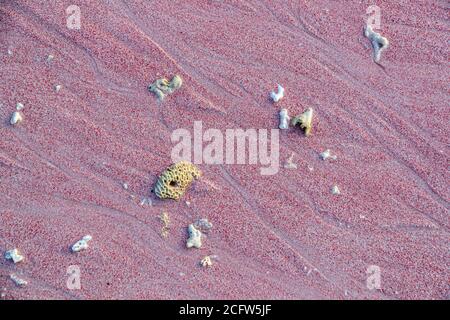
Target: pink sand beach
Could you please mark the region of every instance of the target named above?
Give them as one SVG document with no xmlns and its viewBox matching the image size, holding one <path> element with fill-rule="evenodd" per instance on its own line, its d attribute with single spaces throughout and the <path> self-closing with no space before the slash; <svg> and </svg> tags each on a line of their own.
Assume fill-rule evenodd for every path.
<svg viewBox="0 0 450 320">
<path fill-rule="evenodd" d="M 0 299 L 446 299 L 450 298 L 449 127 L 448 6 L 442 1 L 376 1 L 381 10 L 380 33 L 390 41 L 378 64 L 372 60 L 372 45 L 363 33 L 370 1 L 142 1 L 78 1 L 81 25 L 79 30 L 67 27 L 69 1 L 16 1 L 0 1 L 0 238 Z M 294 116 L 309 107 L 314 108 L 314 125 L 309 138 L 294 128 L 280 131 L 280 168 L 278 174 L 262 176 L 258 165 L 198 164 L 203 178 L 194 182 L 180 201 L 158 199 L 151 191 L 160 173 L 171 164 L 171 133 L 178 128 L 192 129 L 194 121 L 202 121 L 204 128 L 278 129 L 278 111 L 284 107 Z M 183 87 L 160 102 L 146 87 L 158 78 L 181 75 Z M 206 217 L 214 227 L 204 235 L 202 248 L 186 249 L 187 225 Z M 71 289 L 67 286 L 69 266 L 79 267 L 81 289 Z M 73 254 L 69 248 L 85 235 L 93 236 L 88 249 Z M 5 252 L 16 247 L 25 258 L 17 265 L 3 257 Z M 380 270 L 380 288 L 369 288 L 367 281 L 373 266 Z M 268 97 L 279 82 L 285 89 L 285 97 L 275 105 Z M 23 104 L 23 121 L 14 127 L 9 122 L 18 102 Z M 161 236 L 161 212 L 169 213 L 170 227 L 167 238 Z M 9 278 L 12 273 L 27 281 L 27 286 L 19 287 Z M 202 267 L 198 262 L 206 256 L 214 256 L 212 267 Z M 336 159 L 321 160 L 320 153 L 329 148 Z M 297 169 L 284 169 L 283 164 L 291 155 Z M 339 196 L 330 191 L 335 184 L 340 188 Z M 149 198 L 153 204 L 141 204 L 141 200 Z"/>
</svg>

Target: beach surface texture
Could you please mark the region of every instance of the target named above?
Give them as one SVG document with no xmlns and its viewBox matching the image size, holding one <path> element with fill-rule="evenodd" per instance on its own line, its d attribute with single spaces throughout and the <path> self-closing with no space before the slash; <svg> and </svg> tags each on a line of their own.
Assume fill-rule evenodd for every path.
<svg viewBox="0 0 450 320">
<path fill-rule="evenodd" d="M 443 1 L 378 1 L 382 19 L 378 32 L 390 42 L 379 61 L 374 63 L 372 42 L 364 35 L 370 1 L 141 1 L 77 1 L 77 7 L 68 7 L 68 1 L 0 1 L 0 252 L 0 299 L 449 299 L 449 197 L 449 128 L 448 9 Z M 193 133 L 194 121 L 202 121 L 203 130 L 213 128 L 224 132 L 230 128 L 278 129 L 280 109 L 285 108 L 293 118 L 311 107 L 315 112 L 310 136 L 293 127 L 279 132 L 279 172 L 273 175 L 261 175 L 259 164 L 196 164 L 203 175 L 191 184 L 179 200 L 160 199 L 151 192 L 160 174 L 172 164 L 172 131 L 183 127 Z M 171 78 L 180 75 L 180 87 L 160 99 L 146 88 L 158 79 Z M 202 244 L 187 248 L 188 226 L 193 225 Z M 24 260 L 16 263 L 3 257 L 6 252 L 17 248 Z M 283 98 L 275 103 L 269 96 L 279 83 L 285 89 Z M 205 218 L 213 225 L 207 231 L 195 222 Z M 81 239 L 89 239 L 77 251 L 70 248 Z M 211 264 L 200 263 L 209 256 Z"/>
</svg>

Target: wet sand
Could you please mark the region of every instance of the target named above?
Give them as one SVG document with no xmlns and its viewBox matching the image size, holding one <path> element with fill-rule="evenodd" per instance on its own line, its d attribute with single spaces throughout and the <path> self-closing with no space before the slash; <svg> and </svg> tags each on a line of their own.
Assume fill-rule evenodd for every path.
<svg viewBox="0 0 450 320">
<path fill-rule="evenodd" d="M 397 4 L 381 0 L 381 31 L 391 42 L 378 64 L 372 62 L 370 43 L 362 33 L 370 0 L 357 3 L 318 1 L 171 1 L 109 1 L 109 5 L 87 0 L 77 2 L 81 9 L 81 30 L 71 30 L 66 27 L 66 2 L 0 1 L 0 119 L 0 253 L 17 247 L 26 258 L 18 265 L 0 258 L 0 289 L 8 299 L 449 299 L 449 151 L 448 36 L 447 13 L 443 2 Z M 204 177 L 216 187 L 196 182 L 180 202 L 156 200 L 150 191 L 161 171 L 171 164 L 171 132 L 178 128 L 192 128 L 194 120 L 203 121 L 204 128 L 278 128 L 278 111 L 282 106 L 295 115 L 312 106 L 315 112 L 313 134 L 306 138 L 296 130 L 280 132 L 280 160 L 282 164 L 293 152 L 297 169 L 283 169 L 274 176 L 261 176 L 258 165 L 199 165 Z M 187 225 L 205 216 L 214 224 L 201 249 L 186 249 Z M 158 77 L 182 76 L 184 86 L 161 103 L 146 88 Z M 71 265 L 80 266 L 82 290 L 68 290 L 66 270 Z M 381 268 L 381 290 L 368 290 L 366 269 L 373 264 Z M 70 246 L 89 233 L 93 238 L 88 249 L 77 254 L 70 253 Z M 24 121 L 16 127 L 8 124 L 17 102 L 24 103 Z M 278 82 L 284 86 L 287 96 L 276 105 L 267 98 Z M 168 239 L 161 237 L 160 214 L 167 211 L 171 221 Z M 17 288 L 8 276 L 14 272 L 28 281 L 27 287 Z M 203 268 L 198 264 L 205 255 L 217 255 L 211 268 Z M 327 148 L 337 155 L 336 161 L 322 161 L 318 155 Z M 140 206 L 142 198 L 152 197 L 153 205 Z M 338 184 L 341 195 L 332 195 L 329 188 Z"/>
</svg>

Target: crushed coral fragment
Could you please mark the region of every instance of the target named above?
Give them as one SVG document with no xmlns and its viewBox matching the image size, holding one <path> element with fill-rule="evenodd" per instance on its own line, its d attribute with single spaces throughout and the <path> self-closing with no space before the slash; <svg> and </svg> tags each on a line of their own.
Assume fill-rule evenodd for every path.
<svg viewBox="0 0 450 320">
<path fill-rule="evenodd" d="M 281 129 L 285 130 L 289 129 L 289 125 L 290 117 L 288 114 L 288 110 L 284 108 L 280 110 L 279 115 L 279 129 Z"/>
<path fill-rule="evenodd" d="M 10 124 L 13 125 L 17 125 L 23 121 L 23 116 L 21 112 L 19 111 L 14 111 L 12 115 L 10 120 Z"/>
<path fill-rule="evenodd" d="M 19 287 L 23 287 L 27 285 L 28 283 L 27 281 L 19 277 L 15 274 L 10 274 L 10 279 Z"/>
<path fill-rule="evenodd" d="M 92 236 L 88 235 L 86 235 L 80 240 L 75 243 L 71 248 L 72 252 L 79 252 L 79 251 L 87 249 L 89 247 L 88 242 L 92 240 Z"/>
<path fill-rule="evenodd" d="M 202 245 L 202 241 L 201 239 L 202 235 L 201 231 L 195 228 L 193 224 L 190 224 L 188 227 L 189 238 L 187 239 L 186 246 L 188 248 L 193 248 L 191 247 L 200 248 Z"/>
<path fill-rule="evenodd" d="M 179 75 L 175 75 L 169 83 L 169 79 L 163 78 L 157 79 L 157 80 L 148 86 L 148 90 L 156 95 L 161 102 L 164 99 L 166 95 L 171 94 L 177 90 L 182 86 L 182 79 Z"/>
<path fill-rule="evenodd" d="M 293 160 L 294 154 L 293 152 L 289 158 L 288 158 L 284 164 L 284 168 L 287 169 L 297 169 L 297 164 L 293 163 Z"/>
<path fill-rule="evenodd" d="M 56 92 L 59 92 L 61 90 L 62 86 L 63 85 L 55 85 L 54 88 Z"/>
<path fill-rule="evenodd" d="M 187 161 L 181 161 L 177 163 L 172 165 L 161 174 L 158 179 L 154 188 L 154 191 L 157 196 L 162 199 L 170 199 L 179 200 L 182 195 L 183 195 L 194 179 L 198 179 L 201 175 L 201 171 L 193 164 Z"/>
<path fill-rule="evenodd" d="M 364 32 L 365 35 L 371 42 L 373 50 L 373 59 L 375 62 L 379 62 L 381 55 L 382 51 L 389 47 L 389 43 L 388 39 L 382 36 L 378 33 L 374 31 L 370 25 L 366 25 Z"/>
<path fill-rule="evenodd" d="M 5 259 L 10 260 L 12 260 L 15 264 L 20 262 L 24 260 L 24 256 L 21 255 L 18 249 L 15 248 L 7 251 L 6 251 L 5 255 Z"/>
<path fill-rule="evenodd" d="M 270 96 L 273 101 L 276 102 L 280 101 L 284 96 L 285 89 L 279 84 L 277 84 L 277 90 L 276 94 L 273 90 L 270 94 Z"/>
<path fill-rule="evenodd" d="M 167 212 L 162 212 L 159 218 L 161 221 L 163 225 L 161 229 L 161 235 L 163 238 L 167 238 L 169 234 L 170 226 L 170 220 L 169 216 Z"/>
<path fill-rule="evenodd" d="M 50 54 L 47 56 L 47 62 L 50 62 L 54 59 L 54 55 Z"/>
<path fill-rule="evenodd" d="M 24 105 L 23 104 L 19 102 L 19 103 L 16 104 L 16 110 L 18 111 L 22 111 L 20 110 L 24 109 Z"/>
<path fill-rule="evenodd" d="M 210 222 L 209 222 L 207 218 L 201 218 L 194 222 L 194 227 L 199 230 L 206 233 L 213 227 L 213 224 Z"/>
<path fill-rule="evenodd" d="M 313 109 L 309 107 L 306 111 L 299 115 L 293 118 L 291 122 L 294 127 L 298 125 L 304 132 L 306 136 L 309 136 L 311 132 L 312 127 L 313 113 Z"/>
<path fill-rule="evenodd" d="M 140 201 L 140 205 L 143 206 L 147 206 L 145 205 L 152 206 L 153 202 L 152 204 L 152 199 L 148 198 L 144 198 Z"/>
<path fill-rule="evenodd" d="M 207 267 L 213 266 L 212 265 L 212 261 L 210 256 L 205 256 L 200 262 L 200 264 L 201 266 L 206 268 Z"/>
<path fill-rule="evenodd" d="M 341 193 L 340 190 L 337 185 L 334 185 L 331 190 L 332 194 L 335 195 L 339 195 Z"/>
<path fill-rule="evenodd" d="M 330 149 L 327 149 L 321 153 L 320 156 L 322 160 L 328 160 L 326 159 L 330 158 L 330 160 L 336 160 L 337 158 L 337 156 L 335 155 L 331 155 L 331 153 Z"/>
</svg>

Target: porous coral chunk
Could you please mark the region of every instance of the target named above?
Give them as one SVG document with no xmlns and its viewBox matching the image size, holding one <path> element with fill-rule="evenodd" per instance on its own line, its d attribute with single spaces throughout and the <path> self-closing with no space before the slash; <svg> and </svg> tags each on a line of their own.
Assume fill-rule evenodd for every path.
<svg viewBox="0 0 450 320">
<path fill-rule="evenodd" d="M 160 175 L 158 180 L 155 186 L 154 191 L 157 196 L 162 199 L 170 199 L 179 200 L 194 179 L 198 179 L 201 175 L 200 170 L 196 166 L 191 163 L 187 161 L 181 161 L 175 164 L 174 164 L 167 169 Z"/>
</svg>

